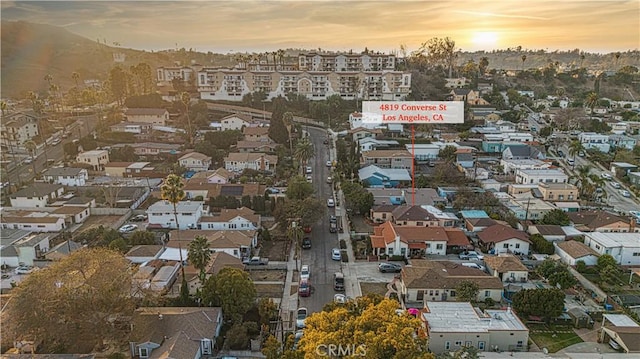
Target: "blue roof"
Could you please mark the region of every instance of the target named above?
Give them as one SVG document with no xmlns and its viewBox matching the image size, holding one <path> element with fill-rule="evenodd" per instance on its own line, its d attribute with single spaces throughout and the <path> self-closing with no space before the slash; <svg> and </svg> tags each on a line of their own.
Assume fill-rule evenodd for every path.
<svg viewBox="0 0 640 359">
<path fill-rule="evenodd" d="M 459 212 L 461 216 L 466 219 L 477 218 L 490 218 L 488 214 L 485 211 L 481 210 L 463 210 Z"/>
</svg>

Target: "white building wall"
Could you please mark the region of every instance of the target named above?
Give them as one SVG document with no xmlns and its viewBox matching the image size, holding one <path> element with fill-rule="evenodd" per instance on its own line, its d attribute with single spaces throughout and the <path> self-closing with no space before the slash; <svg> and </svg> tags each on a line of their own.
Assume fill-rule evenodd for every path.
<svg viewBox="0 0 640 359">
<path fill-rule="evenodd" d="M 19 197 L 15 198 L 11 198 L 10 201 L 12 207 L 23 208 L 38 208 L 47 206 L 48 197 Z"/>
<path fill-rule="evenodd" d="M 427 241 L 426 244 L 427 242 L 426 254 L 446 255 L 446 241 Z"/>
<path fill-rule="evenodd" d="M 507 253 L 508 251 L 529 254 L 529 243 L 516 238 L 512 238 L 505 241 L 499 242 L 495 244 L 495 248 L 496 254 L 503 253 Z"/>
<path fill-rule="evenodd" d="M 200 226 L 202 230 L 258 230 L 250 221 L 240 217 L 232 220 L 228 222 L 205 222 L 201 221 Z"/>
</svg>

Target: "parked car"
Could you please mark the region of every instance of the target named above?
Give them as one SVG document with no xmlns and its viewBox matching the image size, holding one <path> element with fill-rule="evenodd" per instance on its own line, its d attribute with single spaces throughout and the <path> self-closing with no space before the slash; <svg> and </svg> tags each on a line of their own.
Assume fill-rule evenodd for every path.
<svg viewBox="0 0 640 359">
<path fill-rule="evenodd" d="M 622 196 L 627 198 L 631 197 L 631 195 L 629 191 L 625 190 L 620 190 L 619 192 Z"/>
<path fill-rule="evenodd" d="M 464 252 L 459 254 L 459 259 L 464 260 L 483 260 L 484 258 L 484 256 L 480 254 L 475 251 L 467 251 L 469 252 Z"/>
<path fill-rule="evenodd" d="M 326 160 L 326 167 L 332 167 L 332 163 L 329 159 L 327 162 Z"/>
<path fill-rule="evenodd" d="M 311 183 L 313 182 L 312 177 L 311 175 L 307 175 L 306 177 L 306 181 L 310 183 Z"/>
<path fill-rule="evenodd" d="M 263 258 L 255 256 L 254 257 L 245 259 L 243 262 L 243 264 L 248 265 L 267 265 L 269 260 L 267 259 L 269 258 Z"/>
<path fill-rule="evenodd" d="M 337 223 L 333 222 L 331 222 L 330 225 L 330 233 L 336 233 L 338 230 Z"/>
<path fill-rule="evenodd" d="M 61 140 L 57 138 L 55 139 L 51 142 L 51 145 L 55 146 L 61 143 Z"/>
<path fill-rule="evenodd" d="M 312 174 L 312 168 L 311 166 L 307 166 L 306 169 L 306 174 Z"/>
<path fill-rule="evenodd" d="M 137 225 L 133 224 L 126 224 L 119 228 L 119 232 L 122 233 L 127 233 L 135 231 L 138 227 Z"/>
<path fill-rule="evenodd" d="M 294 337 L 294 342 L 292 348 L 294 351 L 297 350 L 298 344 L 303 335 L 304 332 L 301 330 L 299 330 L 295 332 Z"/>
<path fill-rule="evenodd" d="M 31 266 L 20 266 L 15 269 L 15 274 L 29 274 L 35 271 L 35 267 Z"/>
<path fill-rule="evenodd" d="M 486 268 L 483 266 L 477 263 L 462 263 L 462 266 L 466 266 L 465 267 L 478 269 L 484 271 Z"/>
<path fill-rule="evenodd" d="M 139 214 L 131 218 L 131 221 L 136 222 L 143 222 L 147 220 L 148 216 L 143 214 Z"/>
<path fill-rule="evenodd" d="M 302 248 L 305 249 L 311 249 L 312 245 L 311 240 L 309 237 L 304 237 L 302 241 Z"/>
<path fill-rule="evenodd" d="M 327 206 L 330 207 L 334 207 L 335 205 L 334 199 L 333 198 L 329 198 L 327 201 Z"/>
<path fill-rule="evenodd" d="M 301 267 L 300 274 L 300 278 L 303 279 L 309 279 L 310 277 L 310 269 L 309 265 L 304 265 Z"/>
<path fill-rule="evenodd" d="M 334 295 L 334 302 L 339 304 L 343 304 L 346 303 L 347 299 L 346 295 L 338 293 Z"/>
<path fill-rule="evenodd" d="M 398 264 L 392 263 L 380 263 L 378 266 L 379 271 L 382 273 L 390 273 L 388 272 L 395 273 L 400 273 L 402 269 L 402 266 Z"/>
<path fill-rule="evenodd" d="M 606 180 L 612 180 L 613 178 L 611 174 L 604 172 L 601 174 L 601 178 L 605 179 Z"/>
<path fill-rule="evenodd" d="M 27 158 L 22 162 L 25 164 L 30 164 L 34 161 L 30 158 Z"/>
<path fill-rule="evenodd" d="M 579 157 L 584 157 L 585 156 L 585 152 L 584 151 L 580 151 L 578 154 Z"/>
<path fill-rule="evenodd" d="M 299 283 L 298 290 L 298 294 L 302 297 L 309 297 L 311 293 L 311 289 L 310 284 L 308 279 L 301 279 Z"/>
<path fill-rule="evenodd" d="M 335 272 L 334 275 L 334 290 L 337 291 L 343 291 L 345 290 L 345 286 L 344 275 L 342 272 Z"/>
<path fill-rule="evenodd" d="M 341 259 L 341 253 L 339 249 L 337 248 L 333 248 L 331 254 L 332 260 L 340 261 Z"/>
<path fill-rule="evenodd" d="M 611 185 L 612 187 L 616 189 L 620 189 L 621 187 L 620 183 L 616 182 L 612 182 Z"/>
<path fill-rule="evenodd" d="M 331 184 L 332 182 L 332 178 L 331 177 L 327 177 L 327 181 L 326 179 L 327 184 Z"/>
<path fill-rule="evenodd" d="M 296 327 L 300 329 L 304 328 L 305 326 L 305 321 L 308 315 L 308 309 L 304 307 L 300 307 L 302 308 L 298 308 L 297 312 L 296 321 Z"/>
<path fill-rule="evenodd" d="M 335 215 L 331 215 L 330 218 L 330 223 L 337 223 L 337 217 Z"/>
</svg>

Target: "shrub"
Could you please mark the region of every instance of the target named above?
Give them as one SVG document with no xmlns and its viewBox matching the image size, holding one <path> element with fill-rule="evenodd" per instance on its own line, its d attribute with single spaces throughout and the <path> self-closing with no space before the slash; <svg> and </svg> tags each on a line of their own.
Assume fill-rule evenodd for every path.
<svg viewBox="0 0 640 359">
<path fill-rule="evenodd" d="M 579 273 L 583 273 L 586 271 L 587 267 L 584 261 L 580 260 L 576 262 L 576 269 Z"/>
<path fill-rule="evenodd" d="M 345 249 L 347 248 L 346 243 L 346 241 L 344 240 L 340 240 L 339 245 L 340 245 L 340 249 L 344 250 Z"/>
</svg>

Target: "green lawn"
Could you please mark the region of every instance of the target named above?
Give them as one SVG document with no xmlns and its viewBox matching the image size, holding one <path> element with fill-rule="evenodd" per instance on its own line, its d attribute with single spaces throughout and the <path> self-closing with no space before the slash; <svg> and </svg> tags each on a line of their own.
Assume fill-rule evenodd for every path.
<svg viewBox="0 0 640 359">
<path fill-rule="evenodd" d="M 530 333 L 530 337 L 536 344 L 540 349 L 547 348 L 550 353 L 554 353 L 564 348 L 577 343 L 584 342 L 577 334 L 573 333 L 557 333 L 554 338 L 553 333 L 543 332 L 545 333 Z"/>
</svg>

